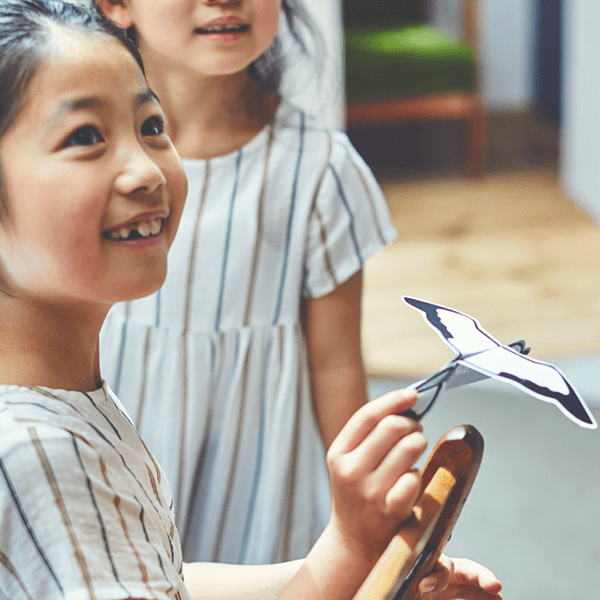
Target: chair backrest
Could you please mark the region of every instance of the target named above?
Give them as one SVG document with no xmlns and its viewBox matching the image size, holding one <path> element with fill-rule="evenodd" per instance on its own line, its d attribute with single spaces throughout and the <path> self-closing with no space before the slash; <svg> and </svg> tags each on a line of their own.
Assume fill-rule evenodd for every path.
<svg viewBox="0 0 600 600">
<path fill-rule="evenodd" d="M 420 23 L 426 22 L 422 0 L 343 0 L 344 23 L 347 28 L 358 29 L 393 27 L 401 24 Z"/>
</svg>

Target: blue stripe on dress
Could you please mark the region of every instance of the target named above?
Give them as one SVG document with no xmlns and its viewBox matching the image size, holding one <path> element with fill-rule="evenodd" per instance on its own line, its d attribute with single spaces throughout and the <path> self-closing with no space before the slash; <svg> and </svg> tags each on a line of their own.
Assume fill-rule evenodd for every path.
<svg viewBox="0 0 600 600">
<path fill-rule="evenodd" d="M 127 329 L 127 316 L 124 321 L 122 326 L 120 347 L 118 360 L 117 371 L 115 382 L 115 386 L 114 390 L 118 397 L 121 376 L 123 363 Z"/>
<path fill-rule="evenodd" d="M 349 226 L 351 236 L 360 267 L 362 269 L 364 263 L 357 240 L 354 227 L 354 217 L 346 198 L 338 175 L 333 165 L 331 163 L 329 167 L 335 179 L 340 196 L 350 219 Z"/>
<path fill-rule="evenodd" d="M 246 558 L 251 528 L 253 522 L 258 492 L 258 485 L 260 480 L 262 469 L 262 462 L 264 446 L 265 412 L 266 414 L 266 397 L 270 359 L 273 343 L 273 338 L 269 337 L 266 353 L 266 367 L 263 375 L 264 379 L 262 388 L 259 421 L 257 456 L 255 471 L 250 499 L 250 504 L 246 520 L 245 528 L 241 544 L 239 558 L 239 563 L 244 564 Z"/>
<path fill-rule="evenodd" d="M 294 178 L 290 203 L 290 210 L 288 220 L 286 238 L 286 243 L 284 255 L 284 260 L 276 308 L 275 314 L 272 325 L 277 324 L 280 315 L 283 293 L 287 271 L 289 251 L 291 238 L 291 233 L 299 175 L 301 162 L 303 155 L 305 131 L 305 113 L 300 110 L 300 134 L 299 149 Z"/>
<path fill-rule="evenodd" d="M 0 470 L 3 475 L 14 503 L 18 511 L 22 521 L 26 529 L 42 560 L 48 569 L 52 578 L 63 595 L 64 595 L 63 589 L 54 570 L 51 565 L 49 560 L 41 546 L 25 514 L 24 510 L 14 487 L 5 466 L 4 462 L 0 457 Z"/>
<path fill-rule="evenodd" d="M 220 287 L 215 326 L 215 332 L 219 331 L 224 293 L 226 269 L 227 265 L 233 216 L 233 212 L 235 200 L 239 178 L 242 150 L 239 150 L 236 162 L 236 172 L 233 191 L 230 206 L 227 229 L 224 253 L 221 276 Z"/>
<path fill-rule="evenodd" d="M 160 320 L 161 298 L 161 292 L 162 288 L 161 288 L 157 291 L 156 296 L 156 306 L 155 327 L 159 328 L 160 324 Z"/>
<path fill-rule="evenodd" d="M 96 513 L 104 544 L 107 556 L 112 568 L 113 574 L 120 587 L 130 596 L 130 593 L 123 584 L 118 574 L 117 568 L 114 562 L 108 539 L 106 528 L 102 518 L 101 512 L 96 501 L 92 486 L 92 483 L 83 463 L 83 461 L 78 447 L 76 438 L 72 435 L 72 441 L 79 464 L 85 477 L 91 500 Z"/>
</svg>

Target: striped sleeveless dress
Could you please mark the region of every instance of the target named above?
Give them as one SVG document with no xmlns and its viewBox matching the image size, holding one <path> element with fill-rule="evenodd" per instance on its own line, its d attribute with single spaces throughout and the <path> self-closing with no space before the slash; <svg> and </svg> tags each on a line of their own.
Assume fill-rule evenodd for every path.
<svg viewBox="0 0 600 600">
<path fill-rule="evenodd" d="M 381 190 L 344 133 L 321 128 L 301 111 L 284 102 L 269 125 L 238 151 L 208 160 L 183 160 L 190 188 L 179 230 L 169 256 L 168 278 L 160 291 L 146 298 L 118 305 L 111 310 L 101 334 L 102 375 L 123 401 L 142 436 L 167 474 L 175 497 L 175 511 L 185 559 L 261 565 L 305 556 L 329 519 L 330 500 L 323 448 L 312 407 L 307 362 L 300 321 L 301 298 L 322 297 L 362 268 L 364 261 L 396 237 Z"/>
</svg>

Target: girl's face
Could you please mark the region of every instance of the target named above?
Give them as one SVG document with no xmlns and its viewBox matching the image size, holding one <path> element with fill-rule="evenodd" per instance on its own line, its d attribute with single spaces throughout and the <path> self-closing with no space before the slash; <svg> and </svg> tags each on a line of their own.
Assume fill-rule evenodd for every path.
<svg viewBox="0 0 600 600">
<path fill-rule="evenodd" d="M 166 274 L 167 251 L 173 240 L 186 196 L 187 182 L 178 156 L 163 129 L 163 113 L 132 56 L 115 40 L 100 36 L 89 38 L 59 30 L 54 39 L 50 58 L 39 66 L 26 91 L 23 106 L 15 121 L 0 140 L 0 162 L 3 172 L 3 185 L 9 216 L 0 228 L 0 262 L 11 289 L 21 296 L 61 302 L 77 301 L 111 303 L 147 295 L 160 287 Z"/>
<path fill-rule="evenodd" d="M 268 48 L 276 36 L 282 0 L 98 0 L 103 12 L 123 28 L 135 26 L 139 44 L 145 59 L 156 59 L 163 63 L 204 75 L 226 75 L 240 72 L 246 68 Z"/>
</svg>

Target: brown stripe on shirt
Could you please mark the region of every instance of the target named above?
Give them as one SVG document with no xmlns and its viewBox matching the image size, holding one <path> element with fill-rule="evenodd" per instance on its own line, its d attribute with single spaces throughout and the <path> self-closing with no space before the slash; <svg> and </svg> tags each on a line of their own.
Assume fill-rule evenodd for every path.
<svg viewBox="0 0 600 600">
<path fill-rule="evenodd" d="M 39 387 L 33 386 L 24 386 L 29 389 L 44 396 L 58 401 L 65 404 L 71 408 L 81 416 L 83 417 L 87 423 L 87 418 L 76 406 L 57 396 Z"/>
<path fill-rule="evenodd" d="M 28 431 L 53 494 L 56 505 L 61 515 L 64 526 L 68 533 L 74 553 L 76 559 L 79 565 L 83 579 L 88 590 L 91 600 L 96 598 L 93 587 L 91 576 L 90 576 L 83 552 L 77 539 L 53 470 L 49 460 L 44 450 L 41 442 L 34 427 L 28 427 Z"/>
<path fill-rule="evenodd" d="M 119 517 L 123 533 L 128 542 L 130 547 L 136 558 L 140 572 L 142 581 L 154 598 L 157 598 L 149 583 L 148 571 L 139 553 L 130 537 L 126 521 L 121 508 L 121 498 L 118 494 L 114 494 L 113 503 Z M 109 479 L 106 464 L 102 457 L 99 455 L 99 465 L 106 484 L 112 491 L 114 489 Z"/>
<path fill-rule="evenodd" d="M 6 569 L 14 578 L 17 582 L 28 600 L 34 600 L 34 598 L 30 595 L 18 573 L 16 569 L 12 564 L 8 557 L 4 553 L 0 551 L 0 562 Z"/>
<path fill-rule="evenodd" d="M 332 137 L 329 131 L 327 136 L 328 142 L 327 159 L 318 181 L 313 198 L 312 205 L 312 213 L 315 214 L 318 221 L 320 234 L 321 242 L 323 248 L 325 268 L 331 279 L 336 288 L 339 284 L 334 272 L 333 263 L 328 246 L 327 239 L 327 233 L 323 218 L 317 206 L 317 199 L 330 164 L 332 153 Z"/>
<path fill-rule="evenodd" d="M 227 490 L 224 503 L 222 509 L 215 543 L 213 551 L 213 561 L 218 562 L 224 536 L 230 504 L 233 494 L 233 488 L 239 462 L 239 454 L 241 445 L 242 429 L 242 425 L 245 418 L 245 408 L 247 392 L 250 353 L 246 352 L 244 362 L 240 404 L 238 414 L 236 433 L 234 443 L 234 449 L 227 486 Z"/>
<path fill-rule="evenodd" d="M 293 517 L 294 515 L 296 487 L 298 455 L 300 431 L 302 390 L 303 383 L 303 377 L 298 377 L 296 397 L 296 417 L 294 421 L 294 425 L 292 445 L 291 462 L 288 473 L 288 481 L 286 497 L 288 500 L 286 504 L 285 526 L 282 545 L 282 553 L 281 560 L 286 561 L 290 560 L 291 552 L 291 533 L 293 525 Z M 300 352 L 298 355 L 298 373 L 302 373 L 301 366 L 302 357 Z"/>
</svg>

